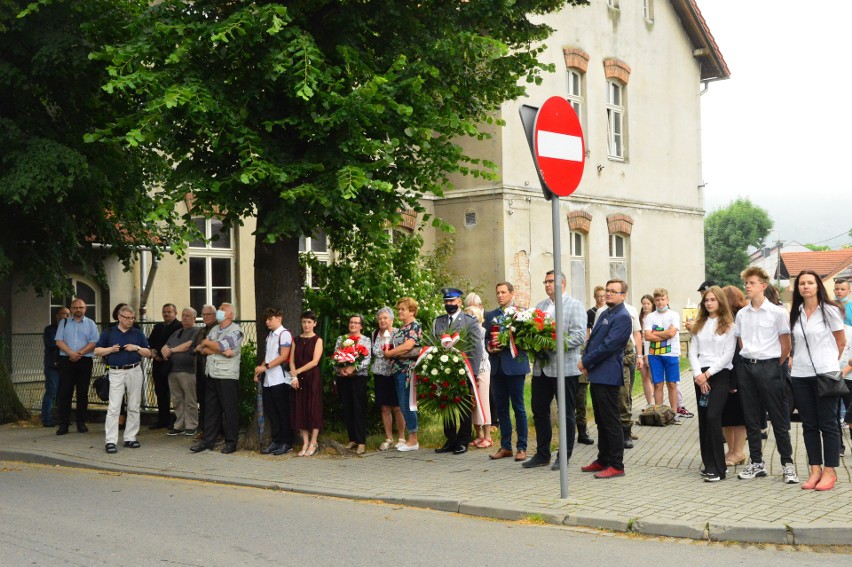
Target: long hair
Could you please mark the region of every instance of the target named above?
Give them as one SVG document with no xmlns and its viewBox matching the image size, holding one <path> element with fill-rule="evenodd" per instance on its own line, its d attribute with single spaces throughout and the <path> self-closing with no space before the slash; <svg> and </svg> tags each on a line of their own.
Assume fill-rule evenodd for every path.
<svg viewBox="0 0 852 567">
<path fill-rule="evenodd" d="M 799 291 L 798 286 L 800 278 L 804 275 L 810 275 L 814 277 L 816 284 L 817 292 L 816 296 L 818 305 L 822 312 L 824 324 L 827 326 L 828 322 L 825 311 L 825 305 L 833 306 L 843 313 L 843 308 L 836 302 L 830 299 L 820 276 L 814 270 L 802 270 L 796 277 L 793 284 L 793 296 L 790 317 L 790 325 L 791 331 L 799 319 L 800 309 L 804 302 L 804 300 Z"/>
<path fill-rule="evenodd" d="M 704 301 L 707 295 L 712 293 L 718 302 L 716 334 L 724 335 L 733 325 L 734 320 L 727 298 L 723 290 L 718 286 L 711 286 L 702 293 L 702 298 L 698 310 L 698 314 L 692 330 L 692 334 L 698 334 L 710 316 L 709 312 L 706 307 Z"/>
<path fill-rule="evenodd" d="M 640 298 L 639 319 L 640 323 L 640 327 L 644 328 L 644 319 L 647 314 L 644 311 L 642 307 L 642 300 L 647 299 L 651 304 L 653 309 L 654 305 L 654 300 L 653 296 L 649 294 L 645 294 Z"/>
<path fill-rule="evenodd" d="M 729 285 L 723 288 L 723 290 L 733 317 L 736 318 L 737 313 L 749 303 L 742 291 L 735 286 Z"/>
</svg>

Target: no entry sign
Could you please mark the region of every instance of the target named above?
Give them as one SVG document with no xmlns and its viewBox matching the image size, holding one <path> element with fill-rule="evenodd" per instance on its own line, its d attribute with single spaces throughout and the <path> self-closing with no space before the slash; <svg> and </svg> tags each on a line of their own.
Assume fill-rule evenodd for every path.
<svg viewBox="0 0 852 567">
<path fill-rule="evenodd" d="M 540 109 L 526 106 L 521 108 L 521 115 L 538 172 L 544 188 L 559 196 L 567 196 L 575 191 L 582 177 L 585 164 L 585 146 L 582 129 L 578 118 L 571 104 L 563 98 L 555 96 L 548 99 Z M 534 119 L 531 112 L 535 112 Z"/>
</svg>

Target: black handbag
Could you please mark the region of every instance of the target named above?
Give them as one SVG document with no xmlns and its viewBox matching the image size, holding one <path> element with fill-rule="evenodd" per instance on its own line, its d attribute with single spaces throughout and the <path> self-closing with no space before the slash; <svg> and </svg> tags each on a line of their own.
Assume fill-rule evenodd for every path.
<svg viewBox="0 0 852 567">
<path fill-rule="evenodd" d="M 843 379 L 839 370 L 831 372 L 818 373 L 813 362 L 804 328 L 800 317 L 799 320 L 809 357 L 817 379 L 817 397 L 822 398 L 829 398 L 843 396 L 850 393 Z"/>
<path fill-rule="evenodd" d="M 99 399 L 103 401 L 109 401 L 109 395 L 110 385 L 109 378 L 107 370 L 107 374 L 100 376 L 93 381 L 92 385 L 92 389 L 96 394 Z"/>
</svg>

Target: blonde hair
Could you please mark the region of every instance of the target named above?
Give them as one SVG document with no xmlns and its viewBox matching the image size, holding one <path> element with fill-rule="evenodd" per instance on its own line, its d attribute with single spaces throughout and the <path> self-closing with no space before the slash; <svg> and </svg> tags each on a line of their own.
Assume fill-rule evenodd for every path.
<svg viewBox="0 0 852 567">
<path fill-rule="evenodd" d="M 667 289 L 663 288 L 656 288 L 653 292 L 653 296 L 654 298 L 661 297 L 665 296 L 666 298 L 669 295 Z"/>
<path fill-rule="evenodd" d="M 751 277 L 757 276 L 763 284 L 768 284 L 769 280 L 768 273 L 764 269 L 757 266 L 751 266 L 742 271 L 740 275 L 741 279 L 744 281 Z"/>
<path fill-rule="evenodd" d="M 718 286 L 711 286 L 704 291 L 702 295 L 702 299 L 698 309 L 698 313 L 692 331 L 693 335 L 698 334 L 703 327 L 709 317 L 709 313 L 705 307 L 704 300 L 708 294 L 712 293 L 718 302 L 717 321 L 716 334 L 723 335 L 734 325 L 734 317 L 729 304 L 726 292 Z"/>
<path fill-rule="evenodd" d="M 482 307 L 483 303 L 479 295 L 474 292 L 470 292 L 465 298 L 463 303 L 466 307 L 471 306 Z"/>
<path fill-rule="evenodd" d="M 469 305 L 463 310 L 467 313 L 472 316 L 476 318 L 481 325 L 484 320 L 484 313 L 482 307 L 475 305 Z"/>
</svg>

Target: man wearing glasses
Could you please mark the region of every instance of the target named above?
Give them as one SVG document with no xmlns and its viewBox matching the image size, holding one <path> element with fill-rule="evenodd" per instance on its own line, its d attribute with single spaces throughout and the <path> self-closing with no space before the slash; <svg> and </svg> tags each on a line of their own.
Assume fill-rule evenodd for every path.
<svg viewBox="0 0 852 567">
<path fill-rule="evenodd" d="M 615 279 L 607 282 L 605 289 L 607 309 L 598 319 L 591 333 L 584 353 L 578 365 L 579 370 L 588 377 L 595 420 L 598 426 L 599 435 L 597 460 L 581 468 L 583 472 L 595 472 L 595 478 L 601 479 L 618 477 L 625 475 L 623 460 L 624 450 L 623 435 L 619 412 L 619 392 L 624 383 L 623 370 L 623 353 L 632 332 L 632 319 L 623 305 L 628 287 L 625 281 Z"/>
<path fill-rule="evenodd" d="M 69 432 L 71 404 L 75 389 L 77 402 L 76 415 L 78 432 L 83 433 L 89 432 L 85 422 L 88 405 L 88 390 L 92 372 L 95 344 L 98 339 L 98 332 L 94 321 L 86 317 L 86 303 L 80 298 L 73 300 L 70 307 L 71 317 L 64 320 L 58 327 L 55 338 L 55 343 L 60 350 L 59 367 L 58 415 L 59 425 L 56 435 L 65 435 Z"/>
<path fill-rule="evenodd" d="M 135 314 L 132 308 L 126 305 L 119 310 L 117 325 L 110 327 L 101 334 L 94 351 L 95 355 L 104 357 L 109 367 L 109 403 L 105 423 L 105 449 L 108 454 L 117 453 L 119 415 L 123 397 L 127 393 L 127 419 L 124 434 L 124 447 L 137 449 L 141 446 L 137 438 L 140 422 L 140 407 L 143 379 L 141 358 L 152 356 L 147 341 L 142 331 L 134 326 Z"/>
</svg>

